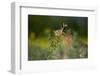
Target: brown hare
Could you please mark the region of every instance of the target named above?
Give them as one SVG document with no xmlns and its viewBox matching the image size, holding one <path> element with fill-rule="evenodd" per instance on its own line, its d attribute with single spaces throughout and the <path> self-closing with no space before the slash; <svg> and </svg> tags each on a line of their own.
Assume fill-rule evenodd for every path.
<svg viewBox="0 0 100 76">
<path fill-rule="evenodd" d="M 69 34 L 69 29 L 66 34 L 64 31 L 64 28 L 68 27 L 68 25 L 65 25 L 63 22 L 63 24 L 60 29 L 59 29 L 55 31 L 54 32 L 55 36 L 60 38 L 62 40 L 65 47 L 70 47 L 72 43 L 72 37 L 70 33 Z"/>
<path fill-rule="evenodd" d="M 71 47 L 72 43 L 72 37 L 70 32 L 69 31 L 68 29 L 66 33 L 65 34 L 64 29 L 68 27 L 68 25 L 65 25 L 63 22 L 63 24 L 60 29 L 59 29 L 55 31 L 54 32 L 55 37 L 59 38 L 61 41 L 61 46 L 63 46 L 63 51 L 60 50 L 59 57 L 63 59 L 64 58 L 68 58 L 67 53 L 67 49 Z"/>
</svg>

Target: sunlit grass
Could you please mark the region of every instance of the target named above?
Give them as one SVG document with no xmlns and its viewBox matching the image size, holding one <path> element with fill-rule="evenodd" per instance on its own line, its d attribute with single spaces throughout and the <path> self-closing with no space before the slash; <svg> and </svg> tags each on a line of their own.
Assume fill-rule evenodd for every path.
<svg viewBox="0 0 100 76">
<path fill-rule="evenodd" d="M 43 38 L 38 38 L 36 39 L 29 39 L 28 42 L 29 40 L 29 45 L 33 46 L 37 46 L 41 48 L 48 48 L 49 45 L 48 40 L 49 39 Z"/>
</svg>

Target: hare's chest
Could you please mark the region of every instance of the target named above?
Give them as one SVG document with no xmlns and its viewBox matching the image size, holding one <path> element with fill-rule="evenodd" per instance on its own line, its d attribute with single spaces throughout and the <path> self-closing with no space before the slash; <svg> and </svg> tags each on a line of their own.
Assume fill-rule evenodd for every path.
<svg viewBox="0 0 100 76">
<path fill-rule="evenodd" d="M 63 44 L 65 47 L 70 47 L 72 44 L 72 37 L 70 36 L 60 36 Z"/>
</svg>

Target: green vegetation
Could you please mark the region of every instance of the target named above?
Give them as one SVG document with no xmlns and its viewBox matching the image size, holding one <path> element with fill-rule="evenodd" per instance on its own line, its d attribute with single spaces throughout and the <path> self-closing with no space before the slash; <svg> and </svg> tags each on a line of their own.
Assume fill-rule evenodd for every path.
<svg viewBox="0 0 100 76">
<path fill-rule="evenodd" d="M 55 16 L 49 16 L 33 15 L 29 15 L 28 18 L 28 60 L 48 60 L 53 59 L 51 60 L 56 59 L 68 59 L 83 58 L 87 58 L 88 56 L 88 27 L 87 23 L 88 19 L 87 17 L 71 17 Z M 67 24 L 68 26 L 64 28 L 62 27 L 60 27 L 64 24 L 63 23 L 66 25 Z M 63 28 L 63 30 L 61 29 Z"/>
</svg>

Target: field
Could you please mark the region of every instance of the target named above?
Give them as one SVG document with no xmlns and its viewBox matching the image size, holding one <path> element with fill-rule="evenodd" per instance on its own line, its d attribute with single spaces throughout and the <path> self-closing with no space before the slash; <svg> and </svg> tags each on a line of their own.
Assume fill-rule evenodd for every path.
<svg viewBox="0 0 100 76">
<path fill-rule="evenodd" d="M 71 59 L 88 58 L 88 18 L 86 17 L 80 17 L 58 16 L 51 16 L 35 15 L 28 15 L 28 59 L 29 61 L 36 60 L 46 60 L 63 59 Z"/>
</svg>

